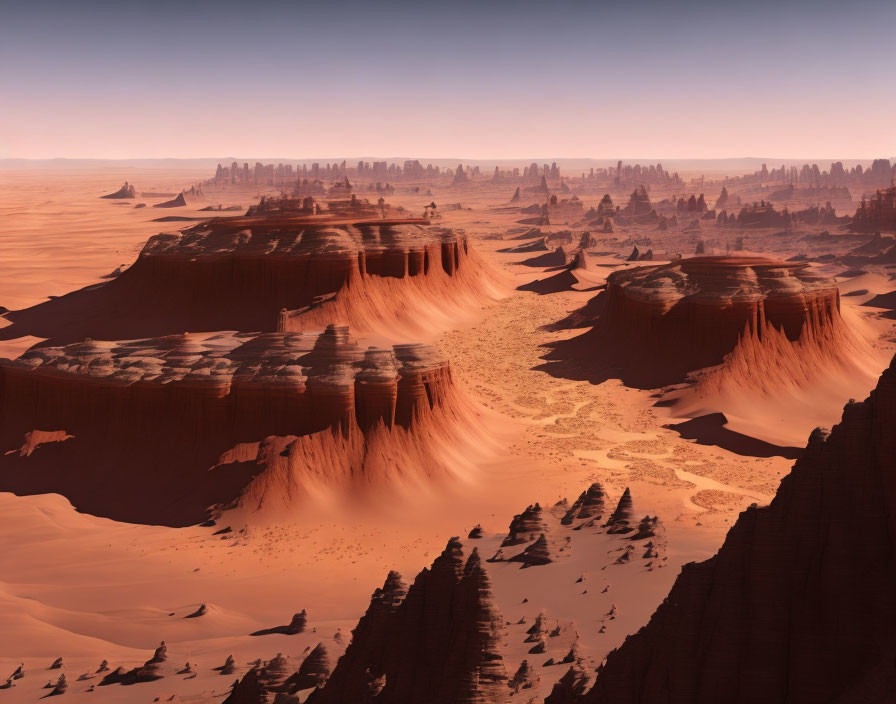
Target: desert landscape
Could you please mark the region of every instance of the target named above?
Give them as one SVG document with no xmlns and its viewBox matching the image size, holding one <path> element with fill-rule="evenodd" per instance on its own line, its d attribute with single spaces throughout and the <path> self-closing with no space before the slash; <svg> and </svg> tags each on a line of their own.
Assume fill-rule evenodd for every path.
<svg viewBox="0 0 896 704">
<path fill-rule="evenodd" d="M 246 96 L 226 98 L 232 110 L 193 122 L 190 97 L 170 149 L 154 143 L 174 118 L 162 115 L 100 140 L 75 106 L 64 130 L 10 114 L 13 155 L 0 155 L 0 704 L 38 701 L 263 704 L 652 704 L 896 702 L 896 162 L 891 135 L 841 136 L 834 149 L 811 130 L 788 132 L 764 158 L 735 158 L 790 127 L 746 127 L 711 145 L 678 144 L 648 119 L 631 135 L 676 158 L 591 158 L 628 149 L 626 127 L 612 121 L 597 143 L 558 119 L 556 131 L 579 135 L 581 146 L 494 134 L 497 157 L 465 115 L 453 131 L 434 107 L 426 141 L 400 119 L 374 113 L 352 127 L 334 114 L 308 117 L 279 106 L 276 119 L 321 120 L 298 146 L 287 131 L 252 129 Z M 205 23 L 234 48 L 242 31 L 197 16 L 191 8 L 171 41 Z M 304 85 L 308 104 L 353 72 L 334 59 L 321 86 Z M 127 19 L 87 13 L 70 19 L 87 36 Z M 23 38 L 48 16 L 33 8 L 12 17 Z M 832 158 L 795 159 L 787 140 L 804 139 Z M 475 76 L 461 50 L 446 81 Z M 170 58 L 134 70 L 149 86 Z M 436 45 L 452 36 L 449 15 L 439 15 Z M 278 158 L 211 157 L 207 154 L 266 152 Z M 381 22 L 359 8 L 346 25 Z M 136 16 L 153 28 L 169 11 Z M 557 85 L 552 106 L 575 104 Z M 23 70 L 50 77 L 38 57 Z M 428 56 L 416 37 L 402 51 Z M 271 67 L 276 53 L 244 61 Z M 440 158 L 358 155 L 436 153 Z M 236 7 L 220 7 L 221 17 L 240 19 Z M 307 27 L 326 26 L 310 8 Z"/>
</svg>

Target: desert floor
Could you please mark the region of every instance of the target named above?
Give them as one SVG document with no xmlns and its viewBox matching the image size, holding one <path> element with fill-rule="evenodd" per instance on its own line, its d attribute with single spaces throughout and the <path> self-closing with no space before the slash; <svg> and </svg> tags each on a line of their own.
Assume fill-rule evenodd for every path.
<svg viewBox="0 0 896 704">
<path fill-rule="evenodd" d="M 520 216 L 505 209 L 513 188 L 493 186 L 467 190 L 435 189 L 431 197 L 399 190 L 388 199 L 416 214 L 432 199 L 444 210 L 439 225 L 463 229 L 501 282 L 502 296 L 434 336 L 476 418 L 468 447 L 458 447 L 456 481 L 449 491 L 425 489 L 385 497 L 378 504 L 339 510 L 305 506 L 275 521 L 235 516 L 230 535 L 213 535 L 215 528 L 130 525 L 78 513 L 61 495 L 0 496 L 0 680 L 23 661 L 28 676 L 0 694 L 0 702 L 32 702 L 50 691 L 41 688 L 60 673 L 46 668 L 61 655 L 70 685 L 65 700 L 146 701 L 219 701 L 234 680 L 212 670 L 233 653 L 241 675 L 252 661 L 281 652 L 299 663 L 306 649 L 323 641 L 336 658 L 374 590 L 394 568 L 409 581 L 456 535 L 488 557 L 495 551 L 512 517 L 536 500 L 548 508 L 564 497 L 572 500 L 593 481 L 601 481 L 613 502 L 630 487 L 637 514 L 660 516 L 659 559 L 615 564 L 624 544 L 610 536 L 577 534 L 555 564 L 524 570 L 506 562 L 488 565 L 497 604 L 508 623 L 505 656 L 510 674 L 525 656 L 539 665 L 550 656 L 560 659 L 575 640 L 594 665 L 646 620 L 667 593 L 682 564 L 712 556 L 739 512 L 752 503 L 768 503 L 793 461 L 782 456 L 754 457 L 686 439 L 664 425 L 675 422 L 656 402 L 658 391 L 629 388 L 616 379 L 596 383 L 543 368 L 548 344 L 582 334 L 587 328 L 559 330 L 549 328 L 591 299 L 607 273 L 622 265 L 635 240 L 650 237 L 656 256 L 694 250 L 687 234 L 621 228 L 592 250 L 592 265 L 577 287 L 542 295 L 516 288 L 553 273 L 521 263 L 532 255 L 498 251 L 519 243 L 506 236 Z M 130 169 L 126 172 L 21 171 L 0 173 L 0 305 L 12 311 L 102 280 L 119 266 L 131 264 L 148 236 L 184 225 L 152 221 L 170 213 L 97 198 L 131 180 L 140 192 L 174 193 L 210 175 L 198 172 Z M 795 416 L 794 407 L 764 399 L 764 422 L 746 409 L 741 427 L 786 446 L 802 446 L 814 425 L 837 422 L 843 402 L 866 395 L 893 349 L 892 321 L 862 303 L 893 287 L 885 271 L 873 271 L 858 280 L 841 278 L 844 310 L 869 352 L 867 377 L 837 380 L 837 402 L 802 400 L 816 407 L 814 417 Z M 172 663 L 192 662 L 199 675 L 191 679 L 171 675 L 151 683 L 86 692 L 102 659 L 131 668 L 144 662 L 163 639 Z M 545 655 L 527 656 L 521 617 L 530 623 L 541 610 L 562 628 Z M 749 232 L 748 250 L 777 257 L 798 254 L 809 245 L 762 231 Z M 207 190 L 176 215 L 196 218 L 208 203 L 249 205 L 258 193 Z M 251 637 L 252 631 L 286 623 L 300 609 L 308 610 L 309 630 L 301 635 Z M 540 667 L 541 684 L 517 700 L 547 693 L 566 668 Z M 0 356 L 15 357 L 40 339 L 26 338 L 0 342 Z M 719 253 L 734 235 L 709 230 L 703 235 Z M 546 232 L 585 229 L 571 220 L 542 228 Z M 467 532 L 478 523 L 485 529 L 482 541 L 466 541 Z M 183 619 L 202 603 L 209 609 L 202 618 Z M 585 194 L 585 208 L 596 205 L 601 195 Z M 707 186 L 707 199 L 711 204 L 719 189 Z"/>
</svg>

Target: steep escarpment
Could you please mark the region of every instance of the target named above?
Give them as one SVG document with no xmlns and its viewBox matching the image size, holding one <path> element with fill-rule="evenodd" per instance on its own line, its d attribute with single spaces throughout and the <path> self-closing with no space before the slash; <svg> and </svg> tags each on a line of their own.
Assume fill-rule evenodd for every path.
<svg viewBox="0 0 896 704">
<path fill-rule="evenodd" d="M 506 670 L 499 651 L 503 622 L 493 603 L 490 583 L 475 547 L 464 561 L 462 544 L 453 537 L 431 567 L 420 572 L 406 592 L 399 575 L 390 572 L 383 587 L 374 592 L 369 608 L 354 630 L 352 641 L 323 688 L 314 692 L 308 701 L 314 704 L 362 704 L 366 702 L 390 704 L 492 704 L 507 701 L 509 693 Z"/>
<path fill-rule="evenodd" d="M 179 233 L 156 235 L 147 242 L 135 263 L 114 279 L 6 316 L 13 323 L 1 332 L 5 340 L 28 334 L 52 339 L 58 345 L 86 338 L 115 339 L 198 331 L 231 330 L 292 331 L 319 329 L 332 322 L 349 323 L 359 332 L 425 330 L 432 324 L 429 318 L 451 318 L 488 299 L 494 293 L 489 274 L 463 235 L 444 228 L 426 227 L 424 220 L 354 220 L 331 215 L 284 215 L 277 212 L 255 216 L 213 219 Z"/>
<path fill-rule="evenodd" d="M 686 565 L 667 598 L 644 628 L 609 655 L 592 690 L 579 700 L 582 704 L 628 704 L 777 702 L 799 704 L 891 701 L 896 687 L 896 601 L 896 474 L 896 357 L 866 401 L 847 403 L 840 423 L 830 432 L 815 430 L 803 457 L 797 461 L 768 508 L 751 508 L 742 513 L 716 556 L 702 563 Z"/>
<path fill-rule="evenodd" d="M 608 277 L 604 311 L 589 337 L 612 362 L 619 365 L 624 379 L 636 385 L 654 387 L 680 380 L 688 372 L 721 363 L 744 336 L 764 337 L 770 329 L 781 330 L 788 340 L 796 341 L 806 336 L 822 336 L 825 331 L 841 323 L 838 288 L 834 280 L 818 276 L 806 265 L 758 258 L 734 257 L 697 257 L 657 266 L 636 267 L 615 272 Z"/>
<path fill-rule="evenodd" d="M 271 482 L 269 468 L 279 461 L 313 466 L 314 476 L 303 478 L 302 487 L 324 484 L 351 494 L 362 488 L 389 483 L 396 474 L 435 476 L 446 469 L 426 448 L 435 426 L 449 443 L 455 422 L 463 415 L 447 363 L 430 347 L 413 344 L 398 345 L 392 349 L 360 348 L 345 326 L 330 326 L 323 334 L 289 333 L 183 335 L 118 342 L 85 342 L 32 350 L 16 360 L 0 360 L 0 489 L 23 494 L 54 492 L 65 495 L 82 511 L 131 521 L 182 524 L 203 520 L 207 506 L 230 503 L 245 493 L 258 498 L 260 489 L 246 489 L 257 475 L 260 482 Z M 302 499 L 294 485 L 280 498 L 288 504 Z M 391 460 L 394 472 L 382 464 Z"/>
</svg>

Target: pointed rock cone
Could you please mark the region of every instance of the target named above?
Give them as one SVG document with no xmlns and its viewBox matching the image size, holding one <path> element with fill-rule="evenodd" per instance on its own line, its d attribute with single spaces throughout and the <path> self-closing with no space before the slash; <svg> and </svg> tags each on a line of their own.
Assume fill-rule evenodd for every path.
<svg viewBox="0 0 896 704">
<path fill-rule="evenodd" d="M 232 690 L 229 696 L 224 700 L 223 704 L 267 704 L 267 691 L 260 680 L 258 669 L 253 666 L 245 675 L 242 679 L 235 682 Z"/>
<path fill-rule="evenodd" d="M 611 534 L 623 534 L 631 532 L 634 529 L 629 525 L 633 518 L 633 504 L 631 496 L 630 489 L 626 488 L 617 505 L 613 513 L 604 525 L 608 529 L 607 532 Z"/>
<path fill-rule="evenodd" d="M 518 202 L 520 199 L 520 189 L 521 188 L 517 187 L 510 201 L 512 203 Z"/>
<path fill-rule="evenodd" d="M 105 658 L 100 664 L 96 672 L 97 673 L 107 672 L 109 669 L 108 662 Z"/>
<path fill-rule="evenodd" d="M 18 680 L 24 678 L 25 674 L 24 668 L 24 664 L 20 662 L 20 664 L 12 674 L 9 679 L 14 680 Z"/>
<path fill-rule="evenodd" d="M 288 635 L 295 635 L 304 632 L 307 624 L 307 611 L 303 609 L 298 613 L 293 615 L 290 623 L 285 630 Z"/>
<path fill-rule="evenodd" d="M 481 526 L 477 524 L 468 534 L 468 539 L 481 539 L 483 535 L 483 530 Z"/>
<path fill-rule="evenodd" d="M 515 515 L 510 524 L 508 536 L 501 542 L 501 547 L 512 546 L 535 540 L 539 534 L 544 533 L 546 528 L 542 514 L 542 507 L 537 503 L 528 507 L 520 514 Z"/>
<path fill-rule="evenodd" d="M 67 691 L 68 687 L 65 674 L 61 673 L 55 685 L 51 691 L 48 696 L 54 696 L 63 694 Z"/>
<path fill-rule="evenodd" d="M 544 612 L 540 612 L 531 626 L 525 632 L 532 638 L 528 638 L 523 642 L 535 642 L 541 634 L 545 632 L 547 628 L 547 618 Z"/>
<path fill-rule="evenodd" d="M 266 689 L 270 691 L 276 691 L 282 686 L 290 675 L 288 663 L 285 657 L 280 653 L 276 653 L 278 654 L 258 670 L 258 678 L 263 684 Z"/>
<path fill-rule="evenodd" d="M 227 659 L 223 665 L 215 669 L 219 671 L 223 675 L 229 675 L 234 673 L 236 668 L 234 659 L 232 655 L 228 655 Z"/>
<path fill-rule="evenodd" d="M 509 558 L 509 562 L 522 562 L 522 568 L 549 564 L 553 560 L 546 536 L 543 532 L 536 541 L 525 548 L 522 553 Z"/>
<path fill-rule="evenodd" d="M 568 664 L 577 662 L 579 658 L 578 646 L 575 642 L 571 644 L 570 649 L 563 659 L 559 661 L 559 664 Z"/>
<path fill-rule="evenodd" d="M 521 689 L 532 689 L 540 680 L 535 671 L 533 666 L 529 665 L 528 661 L 524 659 L 521 663 L 515 674 L 508 681 L 508 686 L 514 694 L 518 693 Z"/>
<path fill-rule="evenodd" d="M 635 533 L 627 538 L 630 540 L 638 540 L 655 537 L 659 521 L 658 517 L 644 516 L 639 523 Z"/>
<path fill-rule="evenodd" d="M 473 549 L 464 565 L 461 545 L 454 537 L 431 567 L 420 572 L 407 592 L 407 596 L 396 606 L 373 602 L 355 630 L 354 638 L 324 687 L 312 695 L 312 704 L 355 704 L 370 700 L 371 693 L 377 693 L 377 701 L 392 703 L 443 702 L 502 702 L 509 696 L 506 671 L 499 651 L 505 623 L 494 607 L 489 582 L 477 551 Z"/>
<path fill-rule="evenodd" d="M 286 685 L 291 692 L 321 686 L 328 678 L 332 669 L 330 658 L 327 650 L 323 643 L 318 643 L 305 659 L 296 673 L 286 681 Z"/>
<path fill-rule="evenodd" d="M 568 525 L 572 524 L 574 520 L 581 520 L 593 518 L 599 519 L 605 508 L 605 501 L 606 495 L 600 483 L 595 481 L 578 498 L 572 505 L 560 521 L 564 525 Z"/>
<path fill-rule="evenodd" d="M 630 255 L 628 256 L 626 261 L 636 261 L 639 259 L 640 253 L 637 247 L 638 246 L 634 246 L 632 251 Z"/>
<path fill-rule="evenodd" d="M 64 658 L 60 657 L 58 658 L 52 662 L 48 669 L 61 669 L 63 666 L 63 659 Z"/>
<path fill-rule="evenodd" d="M 546 645 L 544 639 L 539 639 L 528 651 L 529 654 L 542 654 L 546 652 Z"/>
<path fill-rule="evenodd" d="M 554 686 L 551 692 L 544 700 L 545 704 L 580 704 L 581 698 L 586 692 L 588 687 L 589 679 L 583 669 L 574 663 Z"/>
</svg>

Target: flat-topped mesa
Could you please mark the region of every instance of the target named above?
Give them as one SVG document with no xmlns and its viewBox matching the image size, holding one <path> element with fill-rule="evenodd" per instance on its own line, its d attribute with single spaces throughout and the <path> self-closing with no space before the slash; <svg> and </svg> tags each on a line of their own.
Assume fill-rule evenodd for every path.
<svg viewBox="0 0 896 704">
<path fill-rule="evenodd" d="M 508 678 L 500 652 L 503 623 L 493 601 L 490 584 L 475 547 L 464 562 L 463 545 L 454 537 L 431 567 L 420 572 L 404 597 L 403 585 L 391 575 L 382 589 L 375 591 L 370 606 L 354 630 L 352 640 L 326 684 L 309 696 L 308 704 L 354 704 L 371 701 L 387 704 L 497 704 L 509 700 Z"/>
<path fill-rule="evenodd" d="M 606 308 L 594 331 L 607 341 L 611 360 L 630 374 L 634 383 L 656 386 L 674 382 L 690 371 L 720 364 L 745 334 L 762 338 L 770 328 L 779 329 L 792 342 L 807 336 L 818 336 L 841 323 L 838 286 L 833 279 L 821 277 L 804 263 L 785 262 L 756 257 L 717 257 L 709 256 L 678 260 L 668 264 L 631 268 L 614 272 L 607 277 Z M 659 358 L 655 353 L 658 348 L 664 351 Z"/>
<path fill-rule="evenodd" d="M 490 295 L 483 283 L 484 269 L 463 235 L 446 228 L 430 227 L 424 219 L 360 219 L 335 215 L 283 214 L 278 211 L 257 216 L 215 218 L 174 234 L 159 234 L 149 239 L 135 263 L 112 280 L 7 316 L 14 323 L 5 334 L 35 334 L 61 344 L 85 338 L 112 339 L 190 331 L 240 330 L 283 331 L 318 330 L 332 322 L 347 322 L 360 330 L 370 331 L 372 326 L 386 327 L 393 318 L 413 327 L 415 311 L 432 305 L 449 310 Z M 400 296 L 414 305 L 396 307 L 394 299 Z"/>
<path fill-rule="evenodd" d="M 810 436 L 805 452 L 782 482 L 772 502 L 763 508 L 752 507 L 741 513 L 717 554 L 704 562 L 685 565 L 668 595 L 647 624 L 608 655 L 591 692 L 572 701 L 582 704 L 649 704 L 737 702 L 787 702 L 791 704 L 823 704 L 891 701 L 896 687 L 893 652 L 896 623 L 896 560 L 896 483 L 893 472 L 896 462 L 896 357 L 865 402 L 850 401 L 843 410 L 842 420 L 829 432 L 817 428 Z"/>
<path fill-rule="evenodd" d="M 187 496 L 172 522 L 203 518 L 196 508 L 234 499 L 252 476 L 247 467 L 233 466 L 211 478 L 208 469 L 219 464 L 219 457 L 241 443 L 256 443 L 270 436 L 304 437 L 327 431 L 362 447 L 366 434 L 401 428 L 413 434 L 417 423 L 450 401 L 452 378 L 447 362 L 431 347 L 410 343 L 390 349 L 360 348 L 345 326 L 330 325 L 324 333 L 228 333 L 183 335 L 117 342 L 86 341 L 65 346 L 33 349 L 16 360 L 0 360 L 0 489 L 26 494 L 45 490 L 64 494 L 81 510 L 143 521 L 139 498 L 144 498 L 148 512 L 155 498 L 162 502 L 167 493 Z M 151 483 L 133 497 L 133 473 L 154 461 L 167 470 L 153 466 Z M 115 471 L 126 456 L 130 472 Z M 66 465 L 83 467 L 78 473 L 67 472 Z M 188 499 L 195 490 L 195 505 Z M 94 480 L 105 487 L 98 492 Z"/>
</svg>

